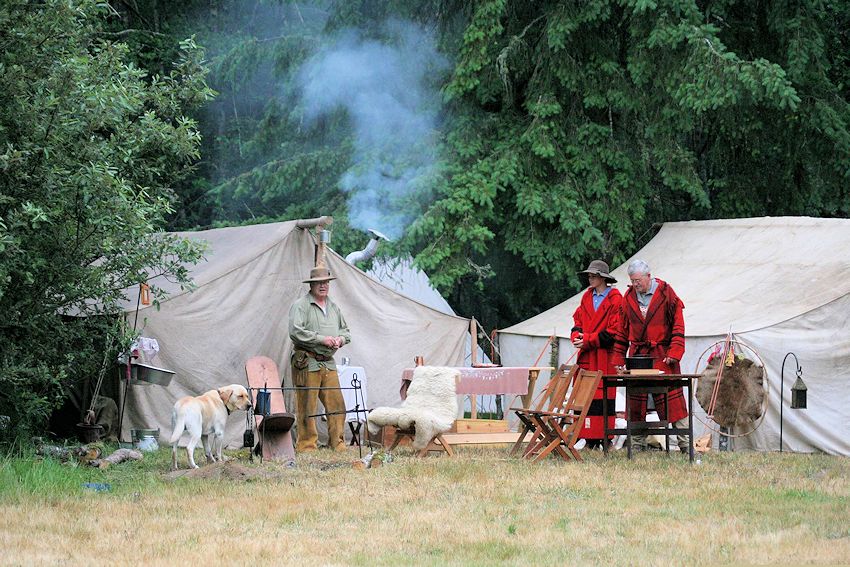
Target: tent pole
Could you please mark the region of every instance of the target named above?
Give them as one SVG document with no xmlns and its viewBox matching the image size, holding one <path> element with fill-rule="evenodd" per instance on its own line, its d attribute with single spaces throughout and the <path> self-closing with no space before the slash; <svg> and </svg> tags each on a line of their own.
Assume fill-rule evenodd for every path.
<svg viewBox="0 0 850 567">
<path fill-rule="evenodd" d="M 474 317 L 470 319 L 471 350 L 471 366 L 476 366 L 477 362 L 477 351 L 478 347 L 477 334 L 477 323 Z"/>
<path fill-rule="evenodd" d="M 295 222 L 297 227 L 303 229 L 316 228 L 317 244 L 314 253 L 314 267 L 325 267 L 325 242 L 322 237 L 322 233 L 325 229 L 325 227 L 333 223 L 333 216 L 325 216 L 309 219 L 301 219 Z"/>
<path fill-rule="evenodd" d="M 329 225 L 333 223 L 333 216 L 324 216 L 311 219 L 301 219 L 296 222 L 296 226 L 299 228 L 303 228 L 324 227 L 325 225 Z"/>
</svg>

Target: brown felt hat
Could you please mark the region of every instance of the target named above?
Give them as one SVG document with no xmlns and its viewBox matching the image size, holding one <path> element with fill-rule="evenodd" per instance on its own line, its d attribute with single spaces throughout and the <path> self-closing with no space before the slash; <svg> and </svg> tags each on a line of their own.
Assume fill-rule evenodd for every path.
<svg viewBox="0 0 850 567">
<path fill-rule="evenodd" d="M 592 274 L 597 275 L 605 279 L 611 283 L 616 283 L 617 280 L 609 274 L 609 267 L 607 263 L 601 260 L 592 260 L 587 269 L 577 273 L 580 274 Z"/>
<path fill-rule="evenodd" d="M 309 278 L 303 281 L 303 283 L 319 282 L 328 281 L 336 279 L 336 278 L 332 276 L 330 270 L 324 267 L 316 267 L 311 269 Z"/>
</svg>

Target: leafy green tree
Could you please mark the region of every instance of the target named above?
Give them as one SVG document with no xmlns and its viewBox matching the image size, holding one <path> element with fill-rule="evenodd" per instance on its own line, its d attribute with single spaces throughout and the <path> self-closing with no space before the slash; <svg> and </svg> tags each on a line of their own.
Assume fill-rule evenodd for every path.
<svg viewBox="0 0 850 567">
<path fill-rule="evenodd" d="M 172 183 L 191 172 L 191 163 L 198 158 L 200 138 L 196 123 L 185 115 L 210 99 L 200 50 L 191 39 L 182 43 L 178 60 L 166 75 L 151 75 L 129 63 L 127 45 L 116 43 L 103 24 L 110 11 L 96 1 L 49 1 L 26 3 L 2 3 L 0 11 L 0 271 L 0 414 L 12 416 L 13 435 L 41 428 L 71 382 L 97 376 L 102 358 L 103 332 L 115 338 L 119 331 L 115 317 L 77 317 L 114 313 L 124 288 L 160 274 L 188 284 L 186 263 L 197 261 L 202 251 L 186 240 L 157 236 L 172 208 Z"/>
<path fill-rule="evenodd" d="M 446 138 L 447 165 L 439 199 L 409 233 L 419 250 L 418 262 L 445 291 L 464 283 L 485 283 L 494 295 L 516 288 L 514 281 L 538 285 L 540 279 L 562 290 L 561 300 L 577 285 L 575 272 L 594 256 L 616 263 L 633 253 L 652 224 L 670 220 L 794 214 L 848 216 L 847 178 L 850 171 L 846 67 L 848 7 L 844 3 L 716 2 L 632 0 L 538 1 L 483 0 L 472 4 L 452 80 L 444 87 L 452 116 Z M 487 281 L 478 277 L 506 252 L 522 260 Z"/>
</svg>

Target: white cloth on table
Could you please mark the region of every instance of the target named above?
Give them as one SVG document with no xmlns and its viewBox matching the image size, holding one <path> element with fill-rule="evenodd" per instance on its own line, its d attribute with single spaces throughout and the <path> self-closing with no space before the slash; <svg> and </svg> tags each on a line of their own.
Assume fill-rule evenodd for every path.
<svg viewBox="0 0 850 567">
<path fill-rule="evenodd" d="M 366 413 L 362 411 L 357 413 L 352 412 L 359 403 L 359 409 L 363 410 L 367 409 L 367 376 L 364 368 L 357 366 L 348 366 L 337 364 L 337 369 L 340 385 L 345 403 L 346 411 L 352 413 L 346 413 L 346 422 L 365 422 Z M 360 391 L 349 389 L 354 387 L 353 381 L 355 374 L 360 384 Z"/>
</svg>

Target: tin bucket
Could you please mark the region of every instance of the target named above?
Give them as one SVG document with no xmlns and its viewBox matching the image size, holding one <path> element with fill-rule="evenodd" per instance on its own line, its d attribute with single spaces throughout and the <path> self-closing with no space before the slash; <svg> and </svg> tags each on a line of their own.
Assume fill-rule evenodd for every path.
<svg viewBox="0 0 850 567">
<path fill-rule="evenodd" d="M 271 414 L 271 408 L 270 399 L 271 393 L 267 390 L 259 390 L 257 394 L 256 402 L 254 408 L 254 414 L 256 415 L 267 416 Z"/>
<path fill-rule="evenodd" d="M 131 429 L 131 439 L 133 443 L 133 447 L 144 452 L 152 452 L 158 450 L 159 446 L 157 441 L 161 430 L 157 429 Z"/>
</svg>

